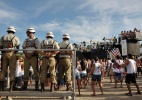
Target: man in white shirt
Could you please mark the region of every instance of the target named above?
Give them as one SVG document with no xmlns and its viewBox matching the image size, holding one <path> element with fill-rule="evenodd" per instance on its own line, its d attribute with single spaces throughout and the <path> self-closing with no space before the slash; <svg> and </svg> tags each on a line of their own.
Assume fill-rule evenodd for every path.
<svg viewBox="0 0 142 100">
<path fill-rule="evenodd" d="M 131 87 L 130 88 L 130 83 L 134 83 L 135 87 L 136 85 L 137 90 L 137 94 L 141 94 L 139 87 L 136 81 L 136 74 L 135 76 L 136 72 L 136 63 L 132 58 L 132 54 L 128 54 L 128 60 L 127 58 L 123 66 L 124 67 L 128 68 L 127 69 L 126 80 L 125 81 L 129 92 L 127 93 L 126 94 L 126 95 L 131 96 L 132 96 Z"/>
</svg>

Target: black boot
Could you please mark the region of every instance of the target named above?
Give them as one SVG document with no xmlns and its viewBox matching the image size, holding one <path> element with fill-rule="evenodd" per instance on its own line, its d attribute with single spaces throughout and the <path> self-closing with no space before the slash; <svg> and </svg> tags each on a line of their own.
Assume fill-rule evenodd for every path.
<svg viewBox="0 0 142 100">
<path fill-rule="evenodd" d="M 28 82 L 24 82 L 24 84 L 20 89 L 21 91 L 26 90 L 27 90 Z"/>
<path fill-rule="evenodd" d="M 38 81 L 35 81 L 35 91 L 38 91 L 39 89 Z"/>
<path fill-rule="evenodd" d="M 67 91 L 72 91 L 72 89 L 71 84 L 67 84 L 66 92 Z"/>
<path fill-rule="evenodd" d="M 41 83 L 41 90 L 42 92 L 45 91 L 44 83 Z"/>
<path fill-rule="evenodd" d="M 57 90 L 61 89 L 60 88 L 61 82 L 59 80 L 58 83 Z"/>
<path fill-rule="evenodd" d="M 57 91 L 56 84 L 55 83 L 51 83 L 50 88 L 50 92 Z"/>
<path fill-rule="evenodd" d="M 9 91 L 12 92 L 13 90 L 14 81 L 10 81 L 10 86 Z"/>
<path fill-rule="evenodd" d="M 0 81 L 0 91 L 4 91 L 4 81 Z"/>
</svg>

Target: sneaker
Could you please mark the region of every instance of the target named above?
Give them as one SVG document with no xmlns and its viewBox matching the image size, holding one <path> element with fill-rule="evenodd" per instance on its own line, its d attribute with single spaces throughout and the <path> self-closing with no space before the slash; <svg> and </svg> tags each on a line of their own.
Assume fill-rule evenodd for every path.
<svg viewBox="0 0 142 100">
<path fill-rule="evenodd" d="M 138 94 L 141 94 L 141 92 L 139 91 L 135 92 Z"/>
<path fill-rule="evenodd" d="M 126 93 L 127 96 L 132 96 L 132 93 Z"/>
</svg>

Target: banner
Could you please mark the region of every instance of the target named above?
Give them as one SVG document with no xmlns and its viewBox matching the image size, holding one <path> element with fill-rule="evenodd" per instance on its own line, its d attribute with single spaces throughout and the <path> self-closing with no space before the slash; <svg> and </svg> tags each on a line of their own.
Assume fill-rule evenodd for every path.
<svg viewBox="0 0 142 100">
<path fill-rule="evenodd" d="M 122 52 L 122 56 L 126 56 L 127 54 L 127 44 L 126 40 L 121 40 L 121 46 Z"/>
</svg>

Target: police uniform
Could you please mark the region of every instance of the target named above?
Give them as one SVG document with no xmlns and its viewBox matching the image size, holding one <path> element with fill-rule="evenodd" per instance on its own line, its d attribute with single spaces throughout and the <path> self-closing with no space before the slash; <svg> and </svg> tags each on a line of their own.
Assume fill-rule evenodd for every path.
<svg viewBox="0 0 142 100">
<path fill-rule="evenodd" d="M 1 49 L 7 49 L 7 51 L 2 51 L 3 57 L 2 62 L 3 66 L 2 64 L 2 70 L 0 76 L 0 82 L 1 80 L 3 84 L 4 83 L 5 75 L 7 71 L 8 66 L 9 66 L 10 74 L 10 89 L 8 90 L 12 91 L 13 86 L 15 78 L 16 60 L 17 62 L 16 56 L 16 52 L 18 51 L 12 51 L 12 49 L 19 49 L 20 43 L 19 38 L 13 34 L 16 32 L 16 31 L 14 27 L 9 27 L 7 31 L 9 33 L 6 35 L 1 37 L 0 41 L 0 45 Z M 3 88 L 2 90 L 4 90 Z"/>
<path fill-rule="evenodd" d="M 34 72 L 35 84 L 35 90 L 37 91 L 39 89 L 38 84 L 39 79 L 38 72 L 38 55 L 37 51 L 33 51 L 29 49 L 39 49 L 40 45 L 40 43 L 39 39 L 34 36 L 31 38 L 30 37 L 26 39 L 25 40 L 22 46 L 24 48 L 22 49 L 27 49 L 27 51 L 23 51 L 25 55 L 24 62 L 24 76 L 23 78 L 24 84 L 21 88 L 21 90 L 27 90 L 28 83 L 29 77 L 29 70 L 31 65 L 32 67 Z M 27 34 L 34 34 L 35 32 L 34 28 L 30 28 L 27 30 Z"/>
<path fill-rule="evenodd" d="M 46 90 L 44 88 L 44 83 L 47 77 L 47 73 L 49 69 L 50 77 L 51 85 L 50 89 L 51 93 L 53 91 L 53 87 L 56 91 L 55 85 L 56 81 L 56 73 L 55 68 L 56 62 L 54 56 L 59 52 L 57 51 L 43 51 L 44 56 L 43 59 L 41 67 L 41 81 L 40 79 L 41 83 L 41 91 L 42 91 Z M 52 39 L 54 36 L 52 32 L 48 32 L 50 33 L 47 33 L 47 39 L 43 40 L 41 43 L 41 49 L 45 49 L 49 50 L 50 48 L 50 50 L 54 49 L 58 50 L 59 48 L 59 47 L 58 43 L 54 40 Z"/>
<path fill-rule="evenodd" d="M 74 51 L 60 51 L 59 56 L 58 69 L 59 73 L 58 78 L 58 90 L 61 83 L 62 77 L 63 79 L 64 72 L 65 74 L 65 76 L 67 89 L 68 91 L 71 86 L 71 57 L 72 53 L 70 53 Z M 64 49 L 73 50 L 73 47 L 71 43 L 70 44 L 68 40 L 64 40 L 64 38 L 65 38 L 69 39 L 69 37 L 70 39 L 69 34 L 64 34 L 63 37 L 63 42 L 59 43 L 60 49 Z"/>
</svg>

